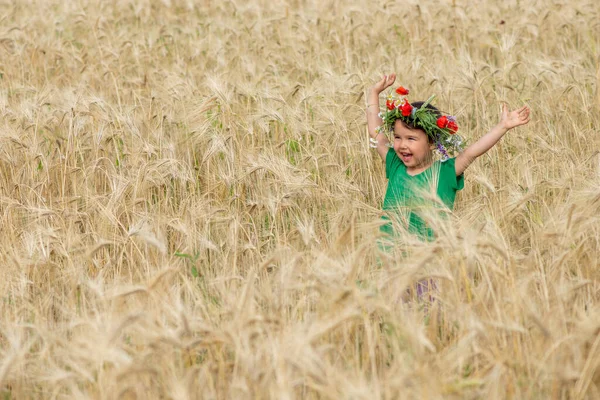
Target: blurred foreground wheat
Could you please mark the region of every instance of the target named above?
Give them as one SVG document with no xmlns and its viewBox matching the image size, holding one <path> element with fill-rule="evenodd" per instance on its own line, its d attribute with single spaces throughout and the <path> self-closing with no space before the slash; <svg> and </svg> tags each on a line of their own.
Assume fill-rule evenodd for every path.
<svg viewBox="0 0 600 400">
<path fill-rule="evenodd" d="M 600 398 L 600 4 L 594 0 L 569 0 L 449 1 L 243 0 L 50 1 L 22 0 L 0 4 L 0 262 L 0 394 L 5 399 L 42 398 L 146 399 L 303 398 L 359 399 L 436 398 Z M 437 94 L 437 105 L 459 117 L 462 134 L 472 142 L 498 121 L 500 102 L 532 106 L 533 122 L 512 132 L 469 170 L 452 219 L 435 227 L 441 238 L 429 245 L 411 241 L 391 256 L 377 254 L 379 210 L 386 182 L 380 160 L 367 146 L 363 92 L 382 72 L 397 71 L 400 82 L 411 88 L 414 100 Z M 434 277 L 442 288 L 439 301 L 427 308 L 400 300 L 407 287 L 422 277 Z"/>
</svg>

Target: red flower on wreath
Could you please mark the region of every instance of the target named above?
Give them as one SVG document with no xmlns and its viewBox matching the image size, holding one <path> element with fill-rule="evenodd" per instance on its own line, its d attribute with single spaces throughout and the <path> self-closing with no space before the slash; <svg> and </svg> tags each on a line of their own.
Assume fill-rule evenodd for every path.
<svg viewBox="0 0 600 400">
<path fill-rule="evenodd" d="M 400 95 L 408 95 L 409 93 L 409 89 L 407 89 L 402 86 L 401 86 L 396 89 L 396 93 Z"/>
<path fill-rule="evenodd" d="M 445 116 L 440 116 L 437 120 L 437 126 L 442 129 L 447 127 L 448 125 L 448 118 Z"/>
<path fill-rule="evenodd" d="M 406 117 L 410 116 L 413 108 L 413 107 L 405 98 L 404 104 L 400 107 L 403 116 Z"/>
<path fill-rule="evenodd" d="M 450 121 L 447 126 L 447 127 L 450 131 L 451 134 L 455 134 L 458 130 L 458 127 L 455 121 Z"/>
<path fill-rule="evenodd" d="M 386 102 L 386 106 L 388 109 L 389 110 L 394 110 L 395 108 L 395 106 L 394 101 L 388 100 Z"/>
</svg>

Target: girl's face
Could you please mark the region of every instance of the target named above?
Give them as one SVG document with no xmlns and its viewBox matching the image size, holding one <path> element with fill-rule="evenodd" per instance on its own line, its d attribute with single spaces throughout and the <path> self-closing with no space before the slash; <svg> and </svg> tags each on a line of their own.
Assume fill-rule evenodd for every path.
<svg viewBox="0 0 600 400">
<path fill-rule="evenodd" d="M 408 129 L 399 119 L 394 126 L 394 136 L 393 147 L 395 152 L 405 165 L 409 171 L 419 172 L 427 168 L 432 163 L 432 152 L 434 145 L 428 141 L 428 137 L 422 129 Z"/>
</svg>

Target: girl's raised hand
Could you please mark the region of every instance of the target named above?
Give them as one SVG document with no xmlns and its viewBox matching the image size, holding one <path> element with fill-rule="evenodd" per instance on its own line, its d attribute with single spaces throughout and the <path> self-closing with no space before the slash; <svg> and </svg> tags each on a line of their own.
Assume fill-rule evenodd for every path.
<svg viewBox="0 0 600 400">
<path fill-rule="evenodd" d="M 378 96 L 382 91 L 383 91 L 389 87 L 394 83 L 396 78 L 396 75 L 397 74 L 393 73 L 389 75 L 384 75 L 380 81 L 375 84 L 371 87 L 371 90 L 377 93 Z"/>
<path fill-rule="evenodd" d="M 509 112 L 506 104 L 503 104 L 502 109 L 502 114 L 500 123 L 502 127 L 508 130 L 521 125 L 527 124 L 530 120 L 530 110 L 528 106 L 524 106 L 519 109 L 515 110 Z"/>
</svg>

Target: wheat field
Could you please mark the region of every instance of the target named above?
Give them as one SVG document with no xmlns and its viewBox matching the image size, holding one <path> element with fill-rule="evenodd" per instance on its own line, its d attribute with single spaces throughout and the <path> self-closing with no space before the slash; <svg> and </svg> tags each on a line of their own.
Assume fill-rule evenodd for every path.
<svg viewBox="0 0 600 400">
<path fill-rule="evenodd" d="M 599 399 L 600 395 L 600 4 L 595 0 L 420 1 L 278 0 L 139 0 L 15 0 L 0 3 L 0 297 L 0 395 L 2 399 L 414 399 Z M 378 251 L 381 205 L 386 185 L 384 166 L 367 141 L 364 91 L 384 74 L 395 71 L 415 101 L 437 94 L 435 105 L 457 116 L 463 137 L 471 144 L 499 121 L 501 103 L 532 108 L 532 122 L 509 133 L 466 171 L 466 183 L 450 219 L 435 222 L 439 238 L 431 244 L 409 238 L 390 255 Z M 421 278 L 434 278 L 441 290 L 432 304 L 403 300 L 409 288 Z"/>
</svg>

